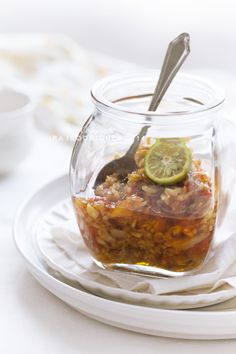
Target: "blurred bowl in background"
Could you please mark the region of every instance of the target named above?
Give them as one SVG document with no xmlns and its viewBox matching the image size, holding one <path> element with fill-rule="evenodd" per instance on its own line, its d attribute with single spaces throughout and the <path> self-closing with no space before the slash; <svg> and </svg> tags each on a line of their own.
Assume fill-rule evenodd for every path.
<svg viewBox="0 0 236 354">
<path fill-rule="evenodd" d="M 10 172 L 15 169 L 18 165 L 29 153 L 32 147 L 34 131 L 33 124 L 33 115 L 35 107 L 34 99 L 27 93 L 17 88 L 9 87 L 2 87 L 0 90 L 0 174 L 5 174 Z"/>
</svg>

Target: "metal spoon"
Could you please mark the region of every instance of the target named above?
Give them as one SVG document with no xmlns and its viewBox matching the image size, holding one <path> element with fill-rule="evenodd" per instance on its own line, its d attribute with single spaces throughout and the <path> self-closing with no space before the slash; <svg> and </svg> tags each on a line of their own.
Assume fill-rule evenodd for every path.
<svg viewBox="0 0 236 354">
<path fill-rule="evenodd" d="M 160 103 L 165 93 L 176 74 L 179 70 L 186 58 L 190 52 L 190 48 L 189 44 L 190 40 L 190 37 L 188 33 L 183 33 L 176 38 L 169 44 L 158 81 L 149 107 L 149 111 L 155 111 Z M 118 174 L 121 179 L 125 179 L 129 173 L 130 173 L 137 167 L 135 161 L 134 156 L 136 152 L 141 140 L 143 136 L 145 136 L 149 126 L 143 126 L 141 130 L 137 136 L 136 135 L 132 144 L 124 156 L 120 158 L 114 160 L 105 165 L 98 174 L 94 184 L 94 188 L 103 183 L 108 175 L 112 175 L 114 173 Z"/>
</svg>

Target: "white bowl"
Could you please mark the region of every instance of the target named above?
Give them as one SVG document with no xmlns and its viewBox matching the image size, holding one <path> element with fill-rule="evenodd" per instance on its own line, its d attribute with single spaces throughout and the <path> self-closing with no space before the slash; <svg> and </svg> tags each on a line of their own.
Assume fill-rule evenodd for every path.
<svg viewBox="0 0 236 354">
<path fill-rule="evenodd" d="M 34 101 L 27 93 L 13 88 L 0 88 L 0 174 L 4 174 L 13 170 L 25 157 L 31 150 L 33 139 L 33 125 L 32 118 L 35 106 Z"/>
</svg>

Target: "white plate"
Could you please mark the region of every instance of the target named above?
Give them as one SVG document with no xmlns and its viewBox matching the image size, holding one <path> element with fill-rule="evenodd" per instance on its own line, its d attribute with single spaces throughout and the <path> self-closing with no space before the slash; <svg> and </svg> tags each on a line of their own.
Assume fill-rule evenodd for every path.
<svg viewBox="0 0 236 354">
<path fill-rule="evenodd" d="M 168 295 L 157 295 L 141 292 L 135 292 L 113 286 L 105 285 L 91 279 L 87 276 L 83 276 L 84 268 L 80 266 L 67 255 L 63 249 L 59 248 L 53 239 L 50 231 L 52 227 L 60 226 L 68 229 L 77 230 L 78 226 L 76 225 L 74 213 L 71 200 L 67 198 L 56 205 L 43 215 L 37 226 L 35 237 L 35 242 L 42 257 L 46 262 L 50 268 L 57 271 L 69 280 L 78 281 L 81 286 L 94 294 L 110 299 L 133 304 L 156 307 L 174 309 L 186 309 L 203 307 L 222 302 L 228 300 L 236 295 L 236 289 L 229 288 L 224 290 L 220 289 L 211 293 L 200 294 L 200 293 Z M 76 257 L 84 261 L 88 260 L 86 264 L 89 264 L 89 254 L 86 247 L 80 247 Z M 79 231 L 75 236 L 77 241 L 79 235 Z M 125 276 L 129 277 L 129 273 Z"/>
<path fill-rule="evenodd" d="M 201 310 L 168 310 L 127 304 L 102 298 L 94 295 L 87 292 L 79 285 L 65 280 L 63 281 L 56 278 L 56 274 L 52 275 L 37 253 L 32 235 L 35 233 L 35 226 L 40 219 L 44 217 L 45 213 L 68 196 L 69 191 L 68 184 L 68 176 L 63 176 L 46 185 L 37 192 L 23 204 L 17 214 L 14 226 L 14 235 L 16 246 L 24 259 L 29 270 L 36 279 L 47 289 L 68 304 L 84 314 L 95 319 L 108 324 L 133 331 L 154 335 L 177 338 L 196 339 L 217 339 L 236 338 L 236 300 L 227 301 L 219 305 L 208 307 Z"/>
</svg>

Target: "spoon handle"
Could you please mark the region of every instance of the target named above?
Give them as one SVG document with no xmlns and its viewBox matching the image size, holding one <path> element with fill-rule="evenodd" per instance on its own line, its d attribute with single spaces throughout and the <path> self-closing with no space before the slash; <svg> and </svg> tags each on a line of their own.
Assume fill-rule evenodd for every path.
<svg viewBox="0 0 236 354">
<path fill-rule="evenodd" d="M 190 47 L 189 43 L 190 41 L 190 37 L 188 33 L 182 33 L 169 44 L 164 61 L 162 67 L 159 79 L 154 92 L 152 100 L 149 107 L 149 111 L 155 111 L 157 108 L 165 93 L 176 74 L 189 54 L 190 52 Z"/>
<path fill-rule="evenodd" d="M 189 43 L 190 41 L 190 37 L 188 33 L 182 33 L 169 44 L 164 61 L 162 67 L 159 79 L 156 86 L 151 102 L 149 106 L 149 111 L 154 111 L 156 110 L 171 82 L 187 57 L 190 52 L 190 47 Z M 138 147 L 143 136 L 145 136 L 149 127 L 148 125 L 142 127 L 141 131 L 139 133 L 135 138 L 132 144 L 128 150 L 125 156 L 133 157 Z"/>
</svg>

